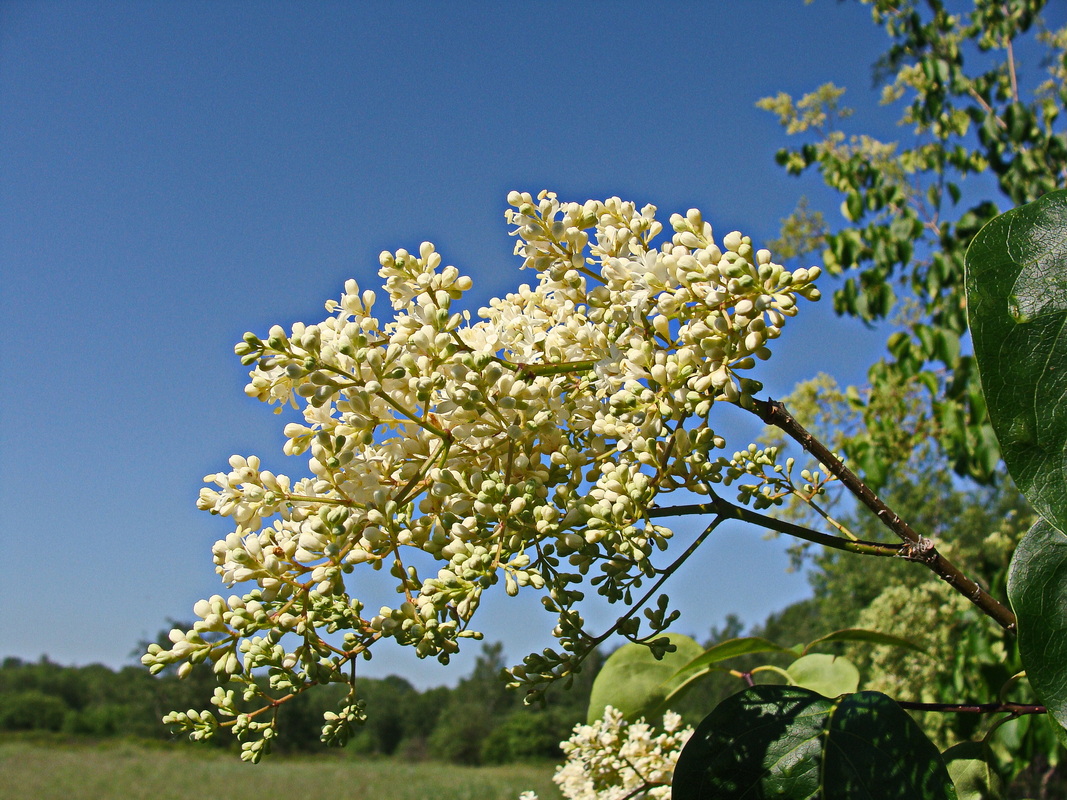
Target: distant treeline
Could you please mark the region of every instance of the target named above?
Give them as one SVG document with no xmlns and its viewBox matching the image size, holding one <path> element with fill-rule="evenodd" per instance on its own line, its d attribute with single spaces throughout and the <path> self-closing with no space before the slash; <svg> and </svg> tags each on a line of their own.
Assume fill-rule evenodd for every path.
<svg viewBox="0 0 1067 800">
<path fill-rule="evenodd" d="M 358 679 L 358 688 L 367 705 L 368 721 L 346 749 L 360 755 L 398 755 L 414 759 L 428 758 L 465 764 L 506 763 L 523 760 L 560 758 L 559 742 L 568 737 L 573 726 L 585 719 L 591 683 L 600 664 L 597 658 L 568 691 L 554 691 L 543 708 L 524 707 L 521 694 L 506 689 L 500 675 L 504 662 L 500 645 L 485 646 L 471 674 L 453 688 L 440 687 L 419 691 L 402 677 Z M 172 738 L 160 718 L 171 710 L 203 707 L 216 684 L 210 668 L 200 668 L 181 681 L 173 674 L 150 675 L 145 668 L 130 666 L 115 670 L 102 665 L 64 667 L 44 658 L 33 663 L 10 657 L 0 662 L 0 731 L 44 731 L 100 737 Z M 324 688 L 297 697 L 280 708 L 280 733 L 275 750 L 308 752 L 326 749 L 319 741 L 323 712 L 335 708 L 345 689 L 338 685 L 333 693 Z M 217 736 L 217 746 L 233 747 L 232 736 Z"/>
<path fill-rule="evenodd" d="M 366 705 L 367 719 L 345 750 L 356 755 L 398 756 L 411 760 L 429 759 L 472 765 L 562 758 L 559 743 L 569 737 L 574 726 L 586 719 L 592 684 L 606 656 L 594 651 L 569 688 L 551 687 L 544 705 L 524 706 L 522 693 L 507 689 L 500 673 L 507 664 L 500 644 L 485 644 L 470 674 L 453 687 L 437 687 L 419 691 L 401 676 L 357 679 L 357 688 Z M 142 666 L 129 666 L 116 670 L 99 664 L 67 668 L 43 658 L 33 663 L 10 657 L 0 661 L 0 732 L 33 731 L 96 737 L 130 737 L 177 740 L 160 721 L 168 711 L 204 708 L 218 683 L 209 665 L 202 665 L 180 680 L 172 666 L 154 677 Z M 279 735 L 274 744 L 275 752 L 316 752 L 328 749 L 319 741 L 324 711 L 335 710 L 347 688 L 342 685 L 318 687 L 287 702 L 279 709 Z M 673 708 L 694 725 L 719 701 L 744 687 L 739 679 L 724 673 L 713 673 L 700 682 Z M 808 627 L 811 601 L 802 601 L 753 631 L 756 635 L 787 639 Z M 731 614 L 722 628 L 713 628 L 704 647 L 741 634 L 743 625 Z M 744 656 L 734 662 L 739 670 L 768 659 L 761 656 Z M 233 737 L 221 732 L 213 741 L 213 746 L 235 748 Z M 157 641 L 168 644 L 165 630 L 161 632 Z"/>
</svg>

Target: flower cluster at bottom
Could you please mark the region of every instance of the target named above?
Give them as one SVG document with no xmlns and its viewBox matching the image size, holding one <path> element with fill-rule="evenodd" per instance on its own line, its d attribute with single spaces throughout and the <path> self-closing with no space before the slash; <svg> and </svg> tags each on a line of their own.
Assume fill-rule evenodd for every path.
<svg viewBox="0 0 1067 800">
<path fill-rule="evenodd" d="M 589 725 L 576 725 L 570 738 L 561 745 L 567 761 L 559 767 L 553 779 L 567 800 L 621 800 L 625 798 L 643 798 L 665 800 L 671 797 L 670 785 L 677 760 L 682 748 L 693 732 L 693 727 L 682 727 L 682 717 L 668 710 L 664 715 L 661 733 L 656 734 L 654 728 L 641 719 L 629 724 L 618 709 L 607 705 L 601 719 Z M 518 800 L 538 800 L 536 793 L 524 791 Z"/>
</svg>

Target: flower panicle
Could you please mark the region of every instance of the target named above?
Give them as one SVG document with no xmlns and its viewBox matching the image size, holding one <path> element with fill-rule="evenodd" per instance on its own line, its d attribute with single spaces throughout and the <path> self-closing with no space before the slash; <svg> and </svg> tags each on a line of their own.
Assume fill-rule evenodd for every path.
<svg viewBox="0 0 1067 800">
<path fill-rule="evenodd" d="M 747 373 L 771 355 L 771 345 L 803 299 L 818 300 L 819 268 L 788 270 L 737 231 L 718 240 L 698 210 L 670 216 L 670 240 L 655 244 L 663 229 L 655 209 L 619 200 L 562 203 L 552 192 L 510 193 L 506 215 L 523 267 L 535 270 L 537 280 L 489 302 L 474 315 L 462 309 L 473 281 L 443 260 L 432 244 L 381 254 L 379 270 L 392 317 L 379 316 L 378 294 L 349 279 L 321 323 L 271 327 L 265 337 L 247 333 L 234 351 L 250 369 L 246 395 L 301 415 L 284 425 L 284 454 L 306 458 L 308 474 L 298 479 L 266 470 L 256 456 L 232 456 L 227 470 L 206 476 L 197 507 L 233 520 L 234 530 L 212 547 L 216 571 L 227 586 L 253 585 L 246 595 L 200 601 L 196 626 L 141 659 L 153 670 L 208 661 L 268 718 L 290 696 L 321 682 L 349 681 L 376 641 L 387 638 L 446 664 L 465 638 L 482 638 L 472 623 L 484 592 L 503 582 L 506 594 L 541 591 L 566 652 L 546 660 L 545 680 L 567 676 L 592 641 L 575 609 L 587 584 L 610 602 L 627 602 L 656 572 L 652 556 L 667 547 L 673 531 L 647 515 L 659 496 L 681 488 L 704 493 L 731 464 L 716 454 L 726 442 L 711 426 L 711 411 L 717 402 L 742 404 L 763 386 Z M 398 599 L 383 604 L 350 595 L 356 569 L 383 570 L 393 578 Z M 206 737 L 216 728 L 188 714 L 171 722 Z M 265 690 L 252 672 L 273 669 L 276 686 Z M 258 725 L 237 726 L 238 733 L 263 741 Z M 338 720 L 359 718 L 341 709 Z"/>
</svg>

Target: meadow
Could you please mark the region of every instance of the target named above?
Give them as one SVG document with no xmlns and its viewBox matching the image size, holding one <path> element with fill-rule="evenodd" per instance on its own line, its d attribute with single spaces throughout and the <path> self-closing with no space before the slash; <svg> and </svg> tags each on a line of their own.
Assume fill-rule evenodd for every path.
<svg viewBox="0 0 1067 800">
<path fill-rule="evenodd" d="M 550 779 L 554 769 L 549 763 L 470 767 L 430 762 L 409 762 L 392 758 L 357 758 L 344 755 L 272 756 L 256 766 L 242 763 L 234 754 L 190 746 L 164 746 L 125 740 L 93 742 L 20 738 L 0 738 L 0 800 L 176 800 L 213 795 L 228 800 L 260 800 L 264 797 L 325 797 L 356 800 L 516 800 L 522 790 L 535 790 L 543 800 L 557 800 L 560 796 Z"/>
</svg>

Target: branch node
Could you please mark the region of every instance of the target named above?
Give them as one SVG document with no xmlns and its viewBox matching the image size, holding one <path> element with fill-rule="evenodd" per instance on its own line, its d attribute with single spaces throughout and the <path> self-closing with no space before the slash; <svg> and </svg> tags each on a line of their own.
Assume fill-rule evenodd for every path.
<svg viewBox="0 0 1067 800">
<path fill-rule="evenodd" d="M 937 554 L 934 544 L 931 540 L 925 537 L 921 537 L 916 541 L 906 541 L 901 544 L 898 552 L 900 557 L 906 560 L 916 562 L 929 564 L 936 560 Z"/>
</svg>

